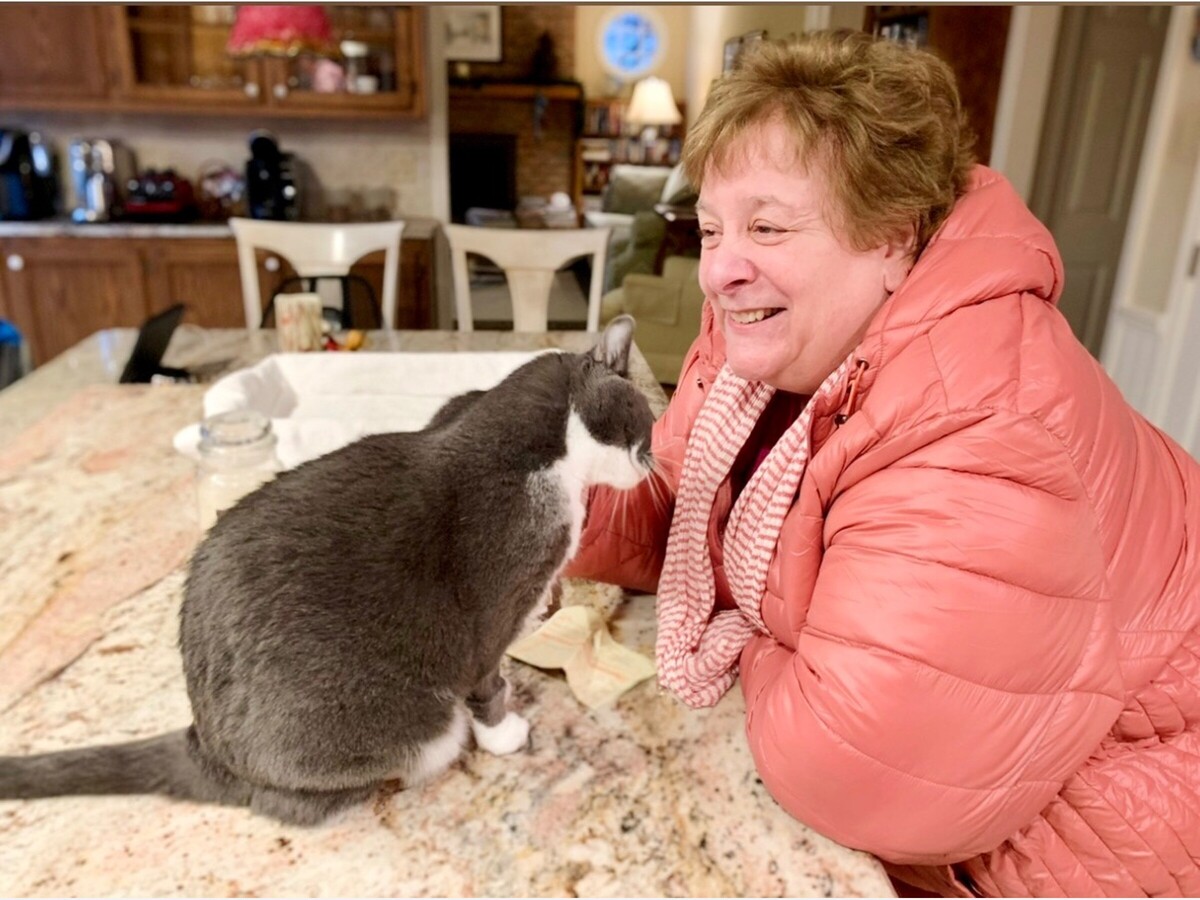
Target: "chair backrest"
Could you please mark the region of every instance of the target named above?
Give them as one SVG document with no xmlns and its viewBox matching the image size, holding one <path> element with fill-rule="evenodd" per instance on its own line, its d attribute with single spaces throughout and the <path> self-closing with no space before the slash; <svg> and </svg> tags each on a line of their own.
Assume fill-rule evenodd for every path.
<svg viewBox="0 0 1200 900">
<path fill-rule="evenodd" d="M 446 225 L 445 230 L 451 251 L 456 310 L 459 331 L 473 331 L 473 318 L 466 256 L 468 252 L 486 257 L 504 270 L 512 299 L 514 331 L 547 331 L 550 294 L 555 272 L 572 259 L 588 255 L 593 256 L 588 298 L 587 327 L 588 331 L 598 331 L 604 271 L 610 228 L 562 229 L 509 229 Z"/>
<path fill-rule="evenodd" d="M 303 223 L 232 218 L 229 222 L 236 239 L 247 329 L 255 330 L 260 327 L 263 311 L 255 249 L 263 249 L 284 257 L 300 277 L 345 276 L 359 258 L 382 249 L 385 253 L 383 289 L 380 299 L 384 329 L 395 329 L 401 237 L 405 225 L 403 221 L 339 224 Z"/>
</svg>

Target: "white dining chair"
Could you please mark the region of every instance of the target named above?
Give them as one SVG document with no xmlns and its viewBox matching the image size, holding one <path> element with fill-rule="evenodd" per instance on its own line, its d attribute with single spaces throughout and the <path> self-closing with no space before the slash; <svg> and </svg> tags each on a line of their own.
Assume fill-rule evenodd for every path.
<svg viewBox="0 0 1200 900">
<path fill-rule="evenodd" d="M 562 229 L 517 229 L 446 225 L 445 231 L 450 247 L 458 329 L 465 332 L 474 330 L 467 257 L 469 252 L 485 257 L 504 270 L 513 306 L 513 326 L 515 331 L 546 331 L 548 326 L 549 299 L 555 272 L 572 260 L 582 256 L 593 256 L 588 296 L 587 331 L 598 331 L 604 271 L 610 228 Z"/>
<path fill-rule="evenodd" d="M 301 278 L 346 277 L 353 264 L 367 254 L 381 250 L 385 252 L 383 285 L 380 300 L 383 327 L 387 330 L 395 329 L 400 257 L 400 242 L 405 223 L 401 221 L 338 224 L 307 223 L 231 218 L 229 222 L 236 239 L 247 330 L 260 329 L 264 313 L 255 250 L 262 249 L 283 256 Z"/>
</svg>

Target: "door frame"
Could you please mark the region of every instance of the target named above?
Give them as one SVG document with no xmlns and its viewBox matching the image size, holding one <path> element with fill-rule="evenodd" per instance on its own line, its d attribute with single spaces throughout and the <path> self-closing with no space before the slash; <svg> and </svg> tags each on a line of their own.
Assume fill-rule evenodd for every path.
<svg viewBox="0 0 1200 900">
<path fill-rule="evenodd" d="M 1196 148 L 1188 184 L 1162 181 L 1170 159 L 1178 154 L 1179 122 L 1200 79 L 1190 52 L 1197 7 L 1173 7 L 1124 241 L 1115 279 L 1106 337 L 1100 361 L 1132 405 L 1156 425 L 1163 427 L 1170 403 L 1181 401 L 1172 395 L 1172 378 L 1184 356 L 1189 313 L 1200 315 L 1200 311 L 1190 310 L 1188 269 L 1193 238 L 1200 227 L 1200 144 Z M 1168 284 L 1163 291 L 1161 308 L 1156 309 L 1143 284 L 1151 250 L 1159 248 L 1164 240 L 1175 246 Z M 1189 196 L 1188 207 L 1172 222 L 1162 214 L 1160 193 Z M 1172 434 L 1182 441 L 1186 435 Z"/>
</svg>

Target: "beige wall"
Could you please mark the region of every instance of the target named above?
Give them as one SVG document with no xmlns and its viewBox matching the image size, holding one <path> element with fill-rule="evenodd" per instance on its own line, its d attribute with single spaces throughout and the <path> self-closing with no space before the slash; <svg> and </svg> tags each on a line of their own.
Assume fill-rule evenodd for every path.
<svg viewBox="0 0 1200 900">
<path fill-rule="evenodd" d="M 808 5 L 789 3 L 775 4 L 741 4 L 724 6 L 725 37 L 731 37 L 755 30 L 766 30 L 770 38 L 781 38 L 804 33 Z"/>
<path fill-rule="evenodd" d="M 608 74 L 601 65 L 598 41 L 602 23 L 611 13 L 621 10 L 635 10 L 649 13 L 660 20 L 665 37 L 665 51 L 662 62 L 652 74 L 665 79 L 670 83 L 677 100 L 685 97 L 685 76 L 691 39 L 688 25 L 690 7 L 683 5 L 647 5 L 625 6 L 603 5 L 581 5 L 576 7 L 575 77 L 581 82 L 588 97 L 610 96 L 621 87 Z M 632 86 L 624 88 L 626 93 Z"/>
<path fill-rule="evenodd" d="M 46 114 L 22 116 L 21 127 L 41 129 L 58 147 L 64 177 L 67 144 L 77 136 L 118 137 L 134 150 L 139 168 L 173 168 L 182 175 L 194 180 L 204 165 L 216 160 L 241 170 L 249 156 L 247 136 L 257 126 L 264 125 L 279 139 L 282 150 L 295 153 L 311 168 L 325 191 L 391 188 L 395 201 L 395 213 L 401 216 L 431 216 L 437 214 L 431 174 L 430 130 L 426 122 L 405 126 L 328 122 L 257 122 L 250 117 L 245 120 L 118 116 L 77 113 Z"/>
<path fill-rule="evenodd" d="M 712 81 L 721 74 L 723 45 L 730 38 L 757 30 L 765 30 L 770 38 L 782 38 L 803 33 L 812 27 L 824 27 L 826 20 L 830 28 L 860 28 L 863 20 L 864 5 L 851 3 L 823 5 L 790 4 L 692 5 L 684 8 L 689 11 L 688 30 L 689 57 L 687 63 L 685 98 L 688 104 L 689 121 L 702 109 Z"/>
<path fill-rule="evenodd" d="M 838 3 L 830 5 L 830 9 L 828 27 L 834 30 L 843 28 L 854 29 L 862 28 L 865 16 L 865 4 L 851 3 Z"/>
</svg>

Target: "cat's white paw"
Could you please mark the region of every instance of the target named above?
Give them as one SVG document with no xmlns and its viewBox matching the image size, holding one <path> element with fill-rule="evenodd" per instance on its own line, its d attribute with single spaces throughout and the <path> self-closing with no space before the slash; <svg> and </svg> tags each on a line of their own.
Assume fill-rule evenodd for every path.
<svg viewBox="0 0 1200 900">
<path fill-rule="evenodd" d="M 528 721 L 516 713 L 509 711 L 501 722 L 494 726 L 487 726 L 473 719 L 471 724 L 475 739 L 479 747 L 495 755 L 503 755 L 512 753 L 525 747 L 528 741 L 530 726 Z"/>
</svg>

